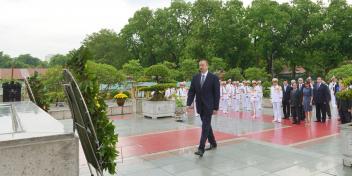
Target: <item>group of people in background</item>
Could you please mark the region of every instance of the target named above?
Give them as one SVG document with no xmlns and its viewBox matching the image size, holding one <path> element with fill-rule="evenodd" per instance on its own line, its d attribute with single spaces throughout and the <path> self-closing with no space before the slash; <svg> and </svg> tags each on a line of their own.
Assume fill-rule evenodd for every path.
<svg viewBox="0 0 352 176">
<path fill-rule="evenodd" d="M 318 77 L 315 82 L 309 77 L 305 81 L 301 78 L 292 81 L 284 80 L 280 86 L 277 78 L 272 79 L 272 85 L 270 88 L 270 98 L 273 108 L 273 122 L 281 123 L 283 119 L 288 119 L 292 116 L 292 124 L 299 124 L 304 121 L 306 125 L 311 125 L 313 108 L 314 106 L 316 112 L 315 116 L 316 118 L 315 122 L 325 123 L 327 119 L 331 119 L 331 108 L 337 108 L 341 123 L 346 123 L 351 122 L 351 116 L 352 100 L 347 100 L 339 99 L 335 96 L 337 92 L 346 88 L 342 83 L 338 83 L 334 77 L 329 83 L 324 82 L 321 77 Z M 231 111 L 237 112 L 241 111 L 252 111 L 252 118 L 256 118 L 257 114 L 262 108 L 263 92 L 263 88 L 260 80 L 244 81 L 241 82 L 229 80 L 225 81 L 220 81 L 220 101 L 219 110 L 226 114 Z M 170 97 L 176 95 L 186 102 L 188 89 L 187 91 L 186 82 L 181 82 L 177 89 L 173 88 L 167 89 L 165 93 L 165 97 Z M 198 116 L 196 106 L 194 105 L 195 116 Z"/>
<path fill-rule="evenodd" d="M 220 90 L 220 104 L 219 108 L 223 113 L 227 114 L 231 109 L 236 112 L 240 111 L 241 106 L 243 111 L 253 111 L 253 118 L 255 118 L 257 111 L 262 109 L 263 88 L 260 81 L 252 80 L 254 81 L 242 81 L 242 84 L 238 81 L 232 81 L 231 79 L 227 81 L 221 81 Z"/>
<path fill-rule="evenodd" d="M 341 123 L 347 123 L 351 122 L 351 116 L 352 100 L 347 100 L 336 98 L 336 92 L 346 89 L 342 82 L 338 83 L 334 77 L 331 79 L 330 83 L 327 83 L 320 77 L 318 77 L 315 83 L 309 76 L 304 83 L 303 78 L 299 78 L 297 83 L 294 79 L 290 83 L 284 79 L 282 87 L 278 83 L 278 79 L 274 78 L 272 81 L 272 85 L 270 91 L 270 96 L 273 106 L 274 118 L 273 122 L 277 122 L 280 123 L 282 119 L 287 119 L 292 116 L 293 124 L 300 124 L 301 121 L 305 121 L 305 125 L 311 125 L 313 106 L 315 106 L 316 114 L 316 118 L 315 122 L 325 123 L 327 119 L 331 119 L 331 108 L 337 108 Z M 281 106 L 283 112 L 281 113 Z M 283 114 L 283 118 L 280 116 Z"/>
</svg>

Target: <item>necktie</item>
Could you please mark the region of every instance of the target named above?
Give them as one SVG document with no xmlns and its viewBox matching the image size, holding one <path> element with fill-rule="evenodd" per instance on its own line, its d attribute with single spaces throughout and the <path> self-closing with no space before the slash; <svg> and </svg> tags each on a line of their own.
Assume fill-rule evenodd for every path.
<svg viewBox="0 0 352 176">
<path fill-rule="evenodd" d="M 205 75 L 202 74 L 201 80 L 200 84 L 201 82 L 201 88 L 203 86 L 205 79 Z"/>
</svg>

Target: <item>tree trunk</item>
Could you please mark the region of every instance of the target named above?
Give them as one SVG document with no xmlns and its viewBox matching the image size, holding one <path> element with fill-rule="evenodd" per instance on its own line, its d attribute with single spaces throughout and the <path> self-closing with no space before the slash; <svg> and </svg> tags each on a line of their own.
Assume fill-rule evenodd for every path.
<svg viewBox="0 0 352 176">
<path fill-rule="evenodd" d="M 292 78 L 295 79 L 296 77 L 296 66 L 294 63 L 291 69 L 292 69 Z"/>
</svg>

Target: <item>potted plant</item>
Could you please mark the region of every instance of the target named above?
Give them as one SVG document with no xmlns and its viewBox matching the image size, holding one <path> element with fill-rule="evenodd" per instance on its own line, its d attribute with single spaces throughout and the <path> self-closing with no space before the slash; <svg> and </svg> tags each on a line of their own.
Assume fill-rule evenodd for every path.
<svg viewBox="0 0 352 176">
<path fill-rule="evenodd" d="M 175 117 L 176 121 L 181 122 L 183 121 L 182 118 L 185 114 L 186 112 L 186 108 L 185 104 L 184 99 L 181 98 L 177 96 L 175 96 L 176 109 L 175 110 Z"/>
<path fill-rule="evenodd" d="M 123 107 L 125 103 L 125 102 L 128 97 L 126 94 L 122 93 L 119 93 L 115 95 L 114 98 L 116 101 L 118 106 L 121 107 L 121 114 L 125 114 L 123 112 Z"/>
<path fill-rule="evenodd" d="M 348 78 L 343 79 L 342 83 L 343 81 L 343 83 L 346 87 L 347 88 L 343 91 L 337 92 L 336 95 L 338 98 L 347 100 L 348 99 L 352 99 L 352 77 L 348 77 Z"/>
<path fill-rule="evenodd" d="M 123 106 L 125 102 L 128 97 L 126 94 L 122 93 L 119 93 L 115 95 L 114 98 L 116 101 L 118 106 Z"/>
<path fill-rule="evenodd" d="M 166 84 L 159 84 L 148 87 L 145 87 L 139 88 L 139 91 L 151 92 L 152 96 L 149 100 L 145 101 L 142 102 L 142 112 L 145 117 L 150 117 L 154 119 L 161 117 L 173 117 L 175 114 L 175 101 L 166 99 L 165 96 L 165 91 L 169 88 L 171 88 L 176 87 L 176 83 L 170 83 Z"/>
</svg>

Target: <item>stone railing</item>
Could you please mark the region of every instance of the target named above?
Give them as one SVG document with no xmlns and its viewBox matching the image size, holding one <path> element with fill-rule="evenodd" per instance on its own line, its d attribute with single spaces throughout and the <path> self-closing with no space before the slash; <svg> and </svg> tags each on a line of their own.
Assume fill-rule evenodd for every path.
<svg viewBox="0 0 352 176">
<path fill-rule="evenodd" d="M 56 119 L 58 120 L 71 119 L 71 113 L 69 108 L 67 104 L 64 104 L 64 107 L 55 107 L 55 105 L 51 105 L 51 107 L 48 113 Z M 117 106 L 117 104 L 112 102 L 113 101 L 107 101 L 108 108 L 107 111 L 107 115 L 110 116 L 118 115 L 122 115 L 122 107 Z M 126 101 L 126 102 L 123 108 L 123 114 L 129 114 L 133 113 L 133 105 L 132 101 Z"/>
</svg>

